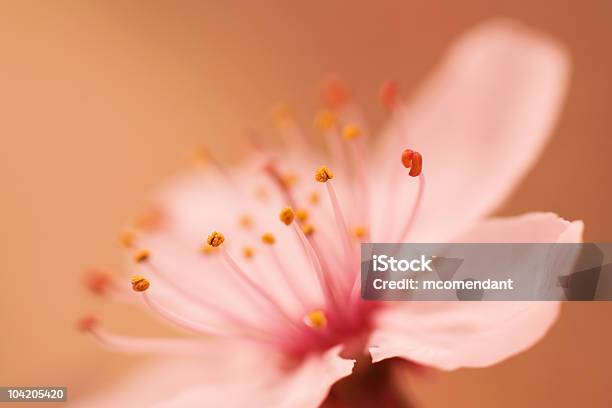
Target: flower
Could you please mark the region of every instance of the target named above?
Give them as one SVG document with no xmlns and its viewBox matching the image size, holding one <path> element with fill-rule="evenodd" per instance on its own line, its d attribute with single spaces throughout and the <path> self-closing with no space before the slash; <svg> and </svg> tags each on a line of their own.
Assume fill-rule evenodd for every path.
<svg viewBox="0 0 612 408">
<path fill-rule="evenodd" d="M 275 118 L 288 148 L 277 153 L 258 148 L 243 165 L 229 169 L 207 155 L 199 155 L 210 163 L 207 168 L 180 176 L 163 188 L 157 198 L 157 218 L 145 232 L 124 234 L 122 240 L 134 253 L 133 291 L 112 275 L 90 279 L 97 293 L 127 297 L 140 296 L 144 305 L 164 320 L 197 334 L 185 339 L 131 338 L 109 333 L 94 318 L 86 317 L 79 326 L 107 346 L 124 351 L 148 352 L 166 355 L 104 398 L 92 400 L 90 404 L 132 404 L 165 407 L 206 406 L 318 406 L 336 381 L 351 374 L 355 360 L 368 352 L 374 362 L 396 357 L 443 370 L 491 365 L 528 348 L 544 335 L 558 315 L 558 302 L 364 302 L 359 298 L 359 242 L 580 242 L 583 227 L 580 221 L 568 222 L 551 213 L 534 213 L 508 218 L 484 218 L 509 194 L 539 155 L 559 113 L 568 78 L 568 59 L 563 49 L 552 40 L 510 21 L 495 21 L 473 29 L 453 45 L 442 64 L 417 97 L 410 104 L 402 104 L 396 84 L 388 83 L 381 88 L 381 101 L 391 116 L 373 154 L 366 153 L 370 133 L 344 85 L 336 81 L 327 85 L 325 95 L 329 109 L 317 115 L 315 123 L 329 145 L 331 158 L 318 155 L 285 106 L 276 111 Z"/>
</svg>

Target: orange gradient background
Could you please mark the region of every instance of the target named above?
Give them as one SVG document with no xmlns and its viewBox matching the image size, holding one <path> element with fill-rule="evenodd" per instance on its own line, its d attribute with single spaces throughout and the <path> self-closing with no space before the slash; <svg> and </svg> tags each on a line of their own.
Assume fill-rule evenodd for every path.
<svg viewBox="0 0 612 408">
<path fill-rule="evenodd" d="M 612 241 L 610 154 L 612 150 L 612 23 L 612 1 L 507 0 L 326 2 L 58 1 L 0 2 L 0 156 L 1 216 L 0 259 L 0 385 L 67 385 L 72 401 L 110 384 L 145 357 L 118 354 L 104 350 L 74 330 L 74 322 L 83 312 L 96 312 L 112 330 L 144 334 L 159 332 L 152 319 L 127 306 L 109 304 L 88 294 L 81 285 L 83 269 L 91 264 L 120 268 L 124 262 L 115 238 L 118 231 L 144 206 L 152 190 L 162 179 L 184 167 L 184 152 L 203 143 L 227 158 L 245 126 L 262 126 L 271 103 L 288 100 L 308 126 L 317 102 L 317 84 L 329 72 L 343 75 L 376 124 L 385 116 L 376 103 L 377 86 L 386 78 L 398 79 L 409 96 L 454 36 L 483 19 L 499 16 L 514 17 L 553 35 L 569 47 L 574 59 L 573 81 L 561 121 L 539 163 L 499 213 L 506 215 L 535 210 L 553 210 L 568 219 L 584 219 L 587 241 Z M 612 406 L 609 374 L 612 361 L 612 303 L 574 303 L 564 305 L 562 316 L 546 338 L 529 351 L 493 367 L 436 374 L 432 379 L 407 379 L 407 386 L 421 406 Z"/>
</svg>

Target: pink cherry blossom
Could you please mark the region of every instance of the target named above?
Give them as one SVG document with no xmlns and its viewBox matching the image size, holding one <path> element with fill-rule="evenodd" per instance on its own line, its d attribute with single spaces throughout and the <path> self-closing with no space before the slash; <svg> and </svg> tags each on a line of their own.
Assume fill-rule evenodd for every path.
<svg viewBox="0 0 612 408">
<path fill-rule="evenodd" d="M 425 366 L 447 370 L 491 365 L 527 349 L 543 336 L 558 316 L 558 302 L 364 302 L 359 293 L 359 242 L 580 242 L 583 228 L 581 221 L 568 222 L 551 213 L 534 213 L 508 218 L 486 218 L 508 195 L 540 155 L 560 111 L 569 76 L 568 58 L 563 48 L 553 40 L 511 21 L 493 21 L 471 30 L 454 43 L 431 78 L 409 104 L 401 101 L 393 84 L 384 86 L 381 96 L 391 118 L 378 137 L 370 132 L 362 115 L 340 82 L 331 83 L 326 90 L 331 110 L 317 117 L 330 154 L 321 155 L 287 111 L 278 111 L 277 119 L 286 148 L 281 150 L 257 147 L 242 164 L 228 167 L 210 159 L 210 166 L 175 177 L 161 189 L 155 200 L 162 216 L 159 225 L 126 240 L 139 261 L 133 269 L 136 292 L 131 292 L 128 280 L 93 280 L 95 288 L 105 287 L 107 295 L 138 303 L 168 323 L 196 334 L 183 338 L 138 338 L 112 334 L 92 319 L 82 321 L 83 327 L 103 344 L 120 351 L 152 353 L 161 357 L 106 394 L 83 402 L 81 406 L 143 406 L 170 407 L 204 406 L 307 407 L 320 405 L 335 382 L 351 374 L 356 359 L 369 354 L 374 362 L 397 357 Z"/>
</svg>

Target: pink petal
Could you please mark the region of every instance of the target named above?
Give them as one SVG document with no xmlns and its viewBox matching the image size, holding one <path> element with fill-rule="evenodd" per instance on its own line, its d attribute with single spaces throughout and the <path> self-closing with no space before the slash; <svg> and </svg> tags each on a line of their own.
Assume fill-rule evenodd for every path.
<svg viewBox="0 0 612 408">
<path fill-rule="evenodd" d="M 386 145 L 380 158 L 382 167 L 399 169 L 401 151 L 408 147 L 422 153 L 424 158 L 424 173 L 428 181 L 421 213 L 410 240 L 429 242 L 448 240 L 499 205 L 532 166 L 546 144 L 561 109 L 567 86 L 569 73 L 569 59 L 563 47 L 550 38 L 512 21 L 500 20 L 481 25 L 469 31 L 452 46 L 442 64 L 412 104 L 400 111 L 385 137 L 396 141 Z M 392 181 L 392 191 L 383 195 L 400 201 L 402 211 L 394 215 L 394 219 L 404 220 L 416 191 L 416 181 L 401 170 Z"/>
<path fill-rule="evenodd" d="M 226 341 L 210 341 L 209 353 L 203 358 L 199 358 L 160 360 L 147 363 L 122 379 L 114 386 L 87 400 L 78 400 L 78 406 L 87 408 L 121 406 L 189 407 L 194 406 L 237 407 L 250 406 L 254 407 L 283 406 L 317 406 L 326 396 L 333 383 L 352 372 L 354 361 L 339 358 L 339 349 L 330 350 L 326 354 L 312 357 L 296 366 L 291 365 L 279 355 L 238 343 Z"/>
<path fill-rule="evenodd" d="M 235 377 L 227 378 L 224 382 L 212 383 L 204 383 L 194 387 L 169 400 L 155 405 L 156 408 L 173 408 L 197 406 L 210 407 L 312 407 L 319 406 L 326 397 L 331 387 L 334 383 L 352 372 L 354 361 L 343 359 L 338 356 L 340 349 L 335 348 L 320 356 L 313 356 L 303 362 L 297 367 L 289 369 L 275 366 L 272 359 L 268 359 Z"/>
<path fill-rule="evenodd" d="M 401 357 L 425 365 L 447 370 L 463 367 L 479 367 L 491 365 L 527 349 L 541 338 L 555 321 L 559 311 L 559 302 L 398 302 L 381 312 L 377 320 L 378 329 L 372 334 L 370 341 L 370 352 L 374 361 L 395 357 Z M 472 230 L 459 242 L 580 242 L 582 234 L 582 221 L 568 222 L 557 217 L 553 214 L 529 214 L 519 217 L 488 220 Z"/>
<path fill-rule="evenodd" d="M 71 396 L 76 406 L 86 408 L 129 407 L 141 407 L 150 406 L 156 402 L 175 394 L 199 379 L 199 372 L 205 364 L 192 358 L 186 359 L 173 358 L 171 359 L 160 359 L 145 363 L 116 381 L 107 388 L 85 399 Z"/>
</svg>

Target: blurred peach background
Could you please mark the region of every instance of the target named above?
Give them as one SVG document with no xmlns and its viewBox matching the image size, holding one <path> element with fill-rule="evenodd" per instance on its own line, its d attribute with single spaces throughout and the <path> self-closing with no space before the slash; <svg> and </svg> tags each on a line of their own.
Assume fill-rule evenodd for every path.
<svg viewBox="0 0 612 408">
<path fill-rule="evenodd" d="M 83 268 L 92 264 L 120 268 L 123 257 L 114 237 L 123 225 L 144 206 L 151 191 L 163 178 L 181 168 L 186 150 L 202 143 L 226 154 L 245 126 L 262 124 L 271 103 L 282 99 L 292 103 L 307 125 L 316 103 L 318 81 L 331 71 L 344 76 L 376 122 L 384 117 L 375 100 L 378 83 L 391 77 L 399 80 L 409 95 L 455 35 L 487 17 L 512 16 L 555 36 L 569 47 L 574 57 L 574 77 L 567 104 L 553 140 L 539 163 L 499 214 L 512 214 L 532 210 L 552 210 L 569 219 L 585 219 L 587 241 L 612 241 L 610 154 L 612 150 L 612 49 L 611 1 L 511 0 L 493 1 L 477 0 L 417 2 L 408 1 L 326 2 L 8 1 L 0 3 L 0 162 L 1 208 L 0 385 L 68 385 L 71 399 L 103 387 L 143 358 L 104 351 L 73 329 L 73 321 L 86 311 L 97 312 L 111 329 L 124 332 L 152 333 L 158 330 L 151 320 L 124 306 L 108 304 L 89 295 L 81 286 Z M 414 379 L 407 383 L 416 400 L 424 406 L 610 406 L 609 369 L 612 358 L 611 303 L 574 303 L 565 305 L 561 319 L 546 338 L 529 352 L 491 368 L 464 370 L 436 375 L 432 380 Z"/>
</svg>

